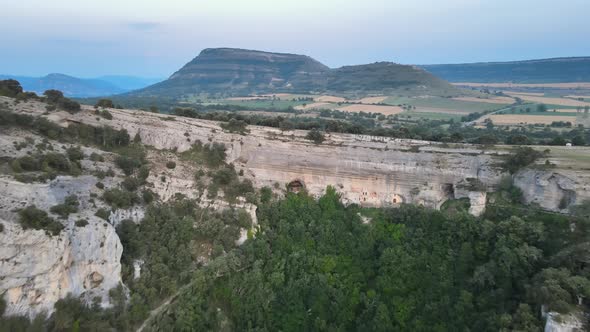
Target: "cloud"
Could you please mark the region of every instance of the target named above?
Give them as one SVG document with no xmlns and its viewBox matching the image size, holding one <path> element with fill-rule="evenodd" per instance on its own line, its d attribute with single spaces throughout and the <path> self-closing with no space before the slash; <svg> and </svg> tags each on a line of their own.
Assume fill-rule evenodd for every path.
<svg viewBox="0 0 590 332">
<path fill-rule="evenodd" d="M 160 23 L 156 22 L 131 22 L 126 24 L 127 27 L 133 30 L 140 31 L 152 31 L 160 27 L 161 25 Z"/>
</svg>

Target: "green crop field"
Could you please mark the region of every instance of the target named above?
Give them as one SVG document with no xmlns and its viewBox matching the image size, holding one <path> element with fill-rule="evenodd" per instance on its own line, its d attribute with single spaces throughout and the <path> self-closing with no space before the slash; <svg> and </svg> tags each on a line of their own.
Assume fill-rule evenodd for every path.
<svg viewBox="0 0 590 332">
<path fill-rule="evenodd" d="M 300 105 L 313 103 L 313 101 L 303 101 L 281 100 L 262 99 L 258 100 L 228 100 L 210 101 L 211 104 L 219 104 L 236 105 L 246 107 L 253 109 L 268 109 L 272 108 L 279 109 L 285 109 L 289 107 L 289 106 L 294 107 Z"/>
<path fill-rule="evenodd" d="M 440 120 L 450 120 L 452 119 L 456 121 L 460 121 L 462 116 L 461 114 L 438 113 L 432 112 L 420 112 L 406 111 L 397 115 L 397 116 L 404 119 L 408 117 L 411 119 L 417 119 Z"/>
<path fill-rule="evenodd" d="M 404 104 L 417 107 L 436 108 L 450 110 L 461 111 L 467 113 L 488 111 L 500 109 L 510 105 L 508 104 L 494 104 L 482 102 L 478 102 L 455 100 L 449 98 L 435 97 L 418 98 L 396 97 L 389 97 L 384 102 L 385 104 L 396 105 Z"/>
</svg>

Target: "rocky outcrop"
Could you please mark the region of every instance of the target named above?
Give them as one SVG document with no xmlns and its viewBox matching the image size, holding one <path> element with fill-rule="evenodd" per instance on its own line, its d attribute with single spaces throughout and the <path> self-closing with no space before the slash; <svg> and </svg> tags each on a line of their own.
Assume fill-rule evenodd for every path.
<svg viewBox="0 0 590 332">
<path fill-rule="evenodd" d="M 82 295 L 89 303 L 95 296 L 101 298 L 101 305 L 105 307 L 109 305 L 108 291 L 120 283 L 120 278 L 122 246 L 113 227 L 98 219 L 92 219 L 85 227 L 75 227 L 72 222 L 57 236 L 49 236 L 42 230 L 24 230 L 16 223 L 0 219 L 5 229 L 0 234 L 0 293 L 4 294 L 7 305 L 6 315 L 26 315 L 33 316 L 43 311 L 50 313 L 56 301 L 70 294 L 77 296 Z"/>
<path fill-rule="evenodd" d="M 581 332 L 586 331 L 583 321 L 581 317 L 582 313 L 577 313 L 565 315 L 559 314 L 554 312 L 546 313 L 546 322 L 544 332 Z"/>
<path fill-rule="evenodd" d="M 244 136 L 224 132 L 216 122 L 178 117 L 164 121 L 164 115 L 145 113 L 138 117 L 136 112 L 125 110 L 111 110 L 114 117 L 109 124 L 114 127 L 127 129 L 132 136 L 139 132 L 142 142 L 158 149 L 182 151 L 188 150 L 196 140 L 205 143 L 212 141 L 226 144 L 227 160 L 245 173 L 258 187 L 267 186 L 274 187 L 277 182 L 281 189 L 294 180 L 300 180 L 309 192 L 315 195 L 321 195 L 328 185 L 335 187 L 341 194 L 344 202 L 376 207 L 408 203 L 419 204 L 438 209 L 446 200 L 454 198 L 456 186 L 465 178 L 477 178 L 491 191 L 499 181 L 502 171 L 497 168 L 499 160 L 497 151 L 480 149 L 471 145 L 459 145 L 451 147 L 432 142 L 346 134 L 331 134 L 323 144 L 317 145 L 305 139 L 306 132 L 297 130 L 285 132 L 273 128 L 249 126 L 250 133 Z M 194 196 L 190 177 L 167 176 L 166 181 L 154 180 L 154 189 L 164 200 L 178 192 L 184 193 L 189 197 Z M 96 119 L 80 113 L 75 115 L 69 115 L 68 119 L 100 126 Z M 473 207 L 481 205 L 481 194 L 473 194 Z"/>
<path fill-rule="evenodd" d="M 128 209 L 116 209 L 111 211 L 108 219 L 110 224 L 115 228 L 124 220 L 130 220 L 136 223 L 138 223 L 144 218 L 145 214 L 145 209 L 140 206 L 136 206 Z"/>
<path fill-rule="evenodd" d="M 5 229 L 0 234 L 0 294 L 4 294 L 7 305 L 6 314 L 34 316 L 43 311 L 52 313 L 54 302 L 70 294 L 81 297 L 89 302 L 96 297 L 100 297 L 102 306 L 109 306 L 108 291 L 120 283 L 122 246 L 113 226 L 95 216 L 90 208 L 89 197 L 97 180 L 89 175 L 76 178 L 68 177 L 60 177 L 46 184 L 26 184 L 12 181 L 4 178 L 0 178 L 0 221 Z M 80 200 L 80 213 L 71 215 L 69 219 L 61 221 L 65 227 L 58 236 L 51 236 L 42 230 L 23 230 L 17 220 L 16 210 L 31 205 L 47 211 L 52 206 L 63 202 L 64 197 L 71 194 L 77 194 Z M 89 223 L 84 226 L 75 226 L 75 220 L 85 218 Z"/>
<path fill-rule="evenodd" d="M 571 173 L 566 170 L 556 170 L 526 169 L 519 172 L 513 176 L 514 184 L 522 190 L 524 201 L 528 204 L 535 203 L 545 209 L 553 211 L 566 211 L 573 205 L 579 204 L 586 200 L 590 199 L 590 188 L 587 183 L 581 181 L 576 175 Z"/>
<path fill-rule="evenodd" d="M 457 189 L 455 192 L 455 199 L 468 198 L 470 203 L 469 211 L 468 211 L 471 215 L 478 216 L 482 215 L 485 211 L 486 205 L 487 193 L 480 191 L 470 191 L 463 189 Z"/>
</svg>

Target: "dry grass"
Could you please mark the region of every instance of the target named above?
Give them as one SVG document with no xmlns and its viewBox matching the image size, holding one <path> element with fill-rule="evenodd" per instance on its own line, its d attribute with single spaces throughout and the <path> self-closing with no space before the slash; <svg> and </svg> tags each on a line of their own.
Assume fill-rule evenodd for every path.
<svg viewBox="0 0 590 332">
<path fill-rule="evenodd" d="M 480 118 L 478 122 L 482 123 L 486 118 L 490 118 L 494 124 L 499 125 L 505 125 L 528 124 L 550 124 L 555 121 L 559 121 L 570 122 L 575 124 L 577 118 L 570 116 L 555 116 L 533 115 L 509 114 L 493 114 L 488 116 Z"/>
<path fill-rule="evenodd" d="M 551 88 L 568 89 L 583 88 L 587 89 L 590 88 L 590 82 L 584 82 L 562 83 L 547 83 L 529 84 L 507 83 L 477 83 L 464 82 L 460 83 L 451 83 L 457 86 L 480 87 L 505 88 Z"/>
<path fill-rule="evenodd" d="M 459 101 L 475 102 L 479 102 L 495 104 L 511 104 L 515 103 L 515 99 L 510 97 L 498 97 L 486 98 L 466 97 L 456 97 L 451 99 Z"/>
<path fill-rule="evenodd" d="M 333 103 L 345 102 L 346 100 L 345 98 L 341 97 L 331 96 L 327 95 L 323 95 L 315 98 L 314 99 L 316 102 Z"/>
<path fill-rule="evenodd" d="M 558 113 L 575 113 L 578 112 L 574 109 L 556 109 L 554 110 Z M 555 111 L 553 110 L 555 109 L 551 109 L 547 111 L 552 112 Z"/>
<path fill-rule="evenodd" d="M 533 96 L 540 96 L 542 97 L 546 94 L 542 93 L 527 92 L 511 91 L 502 91 L 506 94 L 511 95 L 516 95 Z"/>
<path fill-rule="evenodd" d="M 272 98 L 269 96 L 248 96 L 246 97 L 231 97 L 226 99 L 226 100 L 233 101 L 243 101 L 262 100 L 268 100 Z"/>
<path fill-rule="evenodd" d="M 356 103 L 367 104 L 377 104 L 382 103 L 389 97 L 385 96 L 375 96 L 373 97 L 367 97 L 360 99 L 352 101 Z"/>
<path fill-rule="evenodd" d="M 586 106 L 590 106 L 590 102 L 584 102 L 576 100 L 565 98 L 545 97 L 511 93 L 513 94 L 508 94 L 512 96 L 518 97 L 526 101 L 529 101 L 539 103 L 549 104 L 553 105 L 572 106 L 576 107 L 579 106 L 583 107 Z"/>
<path fill-rule="evenodd" d="M 338 108 L 338 110 L 348 112 L 363 112 L 380 113 L 386 115 L 393 115 L 401 113 L 404 111 L 401 107 L 395 106 L 368 105 L 354 104 L 355 105 L 350 105 Z"/>
<path fill-rule="evenodd" d="M 466 110 L 451 109 L 445 108 L 424 107 L 418 107 L 415 109 L 411 110 L 411 112 L 428 113 L 435 113 L 450 114 L 454 114 L 465 115 L 473 112 Z"/>
<path fill-rule="evenodd" d="M 300 105 L 293 107 L 297 110 L 303 110 L 324 109 L 335 109 L 336 105 L 326 102 L 315 102 L 317 103 L 312 103 L 304 105 Z"/>
<path fill-rule="evenodd" d="M 290 98 L 297 97 L 297 95 L 293 95 L 288 93 L 277 93 L 279 94 L 259 95 L 247 96 L 226 98 L 226 100 L 233 101 L 242 101 L 263 100 L 267 100 L 275 98 L 283 98 L 288 97 Z"/>
</svg>

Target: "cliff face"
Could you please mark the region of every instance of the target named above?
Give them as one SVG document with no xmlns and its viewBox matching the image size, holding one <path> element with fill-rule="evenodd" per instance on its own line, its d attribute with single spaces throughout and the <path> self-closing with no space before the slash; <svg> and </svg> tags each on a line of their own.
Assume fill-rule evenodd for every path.
<svg viewBox="0 0 590 332">
<path fill-rule="evenodd" d="M 404 94 L 420 95 L 429 94 L 445 96 L 460 94 L 459 90 L 448 83 L 419 68 L 386 62 L 355 66 L 348 66 L 336 69 L 331 69 L 308 56 L 301 55 L 226 48 L 206 49 L 175 73 L 167 80 L 144 89 L 128 94 L 130 96 L 146 96 L 166 98 L 180 98 L 189 94 L 211 93 L 234 94 L 241 95 L 255 93 L 294 92 L 306 93 L 315 92 L 348 93 L 379 93 L 398 92 Z"/>
<path fill-rule="evenodd" d="M 0 222 L 5 228 L 0 234 L 0 294 L 4 294 L 7 305 L 6 315 L 25 315 L 34 316 L 43 311 L 51 313 L 55 302 L 69 294 L 76 296 L 82 295 L 88 302 L 98 295 L 103 306 L 109 306 L 108 291 L 120 283 L 122 246 L 114 228 L 106 222 L 87 212 L 89 206 L 86 198 L 97 180 L 89 177 L 72 178 L 66 177 L 60 177 L 47 184 L 25 184 L 5 179 L 0 179 Z M 17 223 L 15 209 L 34 204 L 41 209 L 48 209 L 52 206 L 62 202 L 64 197 L 70 194 L 78 194 L 81 199 L 80 213 L 62 222 L 66 228 L 57 236 L 50 236 L 41 230 L 24 229 Z M 73 223 L 79 218 L 86 218 L 89 224 L 80 228 Z"/>
<path fill-rule="evenodd" d="M 586 178 L 589 174 L 577 174 L 574 172 L 566 170 L 545 170 L 525 169 L 514 175 L 514 184 L 522 190 L 524 199 L 527 204 L 535 203 L 545 209 L 560 212 L 567 212 L 567 209 L 573 205 L 579 204 L 590 199 L 590 189 Z"/>
<path fill-rule="evenodd" d="M 150 113 L 141 113 L 125 110 L 110 110 L 115 118 L 108 123 L 111 127 L 127 129 L 132 137 L 139 132 L 143 143 L 161 149 L 185 151 L 197 140 L 206 143 L 210 141 L 224 143 L 227 147 L 227 161 L 231 162 L 259 187 L 266 186 L 274 187 L 277 182 L 282 189 L 293 181 L 300 181 L 311 194 L 320 195 L 329 184 L 337 189 L 345 202 L 377 207 L 411 203 L 419 204 L 437 209 L 448 199 L 467 197 L 473 201 L 474 214 L 482 213 L 485 195 L 460 189 L 456 186 L 466 178 L 477 178 L 491 191 L 498 182 L 502 173 L 494 165 L 498 163 L 495 151 L 483 151 L 473 146 L 461 145 L 450 147 L 424 141 L 401 140 L 369 136 L 338 134 L 330 135 L 325 143 L 316 145 L 305 139 L 306 131 L 282 132 L 278 129 L 249 126 L 250 133 L 244 136 L 224 132 L 216 122 L 177 117 L 172 120 L 162 120 L 168 116 Z M 159 182 L 156 189 L 166 197 L 177 191 L 186 191 L 191 185 L 190 181 L 179 179 L 164 184 Z M 69 121 L 79 121 L 95 125 L 102 125 L 93 117 L 89 117 L 84 112 L 74 115 L 65 115 L 62 120 L 65 125 Z"/>
<path fill-rule="evenodd" d="M 585 331 L 584 320 L 582 312 L 575 312 L 571 314 L 565 315 L 560 314 L 553 312 L 546 314 L 546 322 L 544 332 L 580 332 Z"/>
</svg>

